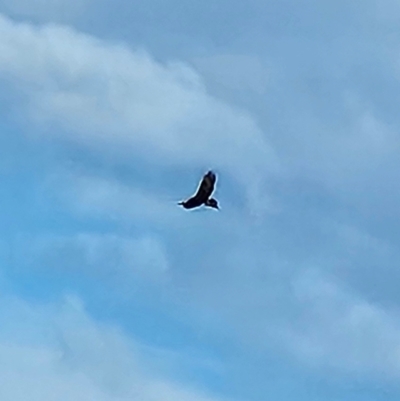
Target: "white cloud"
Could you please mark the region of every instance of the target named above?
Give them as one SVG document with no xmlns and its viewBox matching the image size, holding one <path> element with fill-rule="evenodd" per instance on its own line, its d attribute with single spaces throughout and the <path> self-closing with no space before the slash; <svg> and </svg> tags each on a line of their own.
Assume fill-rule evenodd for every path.
<svg viewBox="0 0 400 401">
<path fill-rule="evenodd" d="M 47 197 L 52 196 L 57 204 L 80 217 L 97 219 L 108 222 L 117 222 L 118 226 L 127 229 L 144 224 L 149 228 L 175 230 L 194 230 L 200 234 L 202 228 L 216 232 L 223 232 L 225 237 L 251 231 L 261 224 L 260 220 L 250 216 L 241 209 L 228 204 L 222 204 L 223 212 L 218 212 L 207 210 L 186 211 L 176 204 L 190 194 L 186 187 L 184 192 L 178 194 L 169 190 L 160 188 L 144 189 L 139 184 L 125 183 L 111 177 L 100 177 L 80 171 L 64 171 L 58 170 L 48 176 L 42 188 Z M 262 210 L 265 205 L 260 205 L 258 211 Z M 218 198 L 218 187 L 215 194 Z M 254 203 L 263 201 L 256 199 Z"/>
<path fill-rule="evenodd" d="M 116 180 L 75 173 L 57 173 L 49 177 L 45 184 L 45 191 L 55 194 L 58 201 L 78 214 L 123 222 L 125 221 L 128 226 L 134 221 L 138 223 L 142 221 L 173 224 L 182 215 L 182 211 L 177 206 L 178 198 L 172 199 L 163 194 L 158 194 L 125 184 L 121 183 Z"/>
<path fill-rule="evenodd" d="M 347 290 L 334 281 L 328 279 L 316 271 L 309 271 L 293 281 L 294 296 L 298 306 L 298 317 L 295 322 L 288 322 L 288 331 L 283 330 L 281 334 L 289 349 L 295 353 L 303 362 L 319 367 L 340 369 L 351 374 L 360 374 L 373 375 L 374 377 L 395 379 L 400 376 L 400 325 L 395 314 L 382 308 L 372 304 Z"/>
<path fill-rule="evenodd" d="M 0 17 L 0 78 L 7 81 L 20 94 L 24 96 L 30 115 L 30 121 L 36 124 L 37 130 L 46 130 L 49 135 L 62 136 L 83 145 L 115 154 L 117 158 L 144 158 L 157 165 L 197 166 L 205 169 L 210 167 L 230 173 L 247 189 L 247 194 L 253 199 L 262 192 L 265 179 L 279 171 L 279 163 L 265 136 L 251 116 L 243 110 L 236 109 L 208 95 L 199 75 L 183 63 L 174 62 L 164 65 L 155 61 L 144 51 L 132 51 L 126 46 L 107 43 L 69 28 L 52 25 L 37 27 L 27 24 L 16 23 L 9 19 Z"/>
<path fill-rule="evenodd" d="M 281 135 L 275 142 L 280 142 L 278 149 L 283 164 L 294 182 L 301 186 L 301 182 L 317 184 L 316 189 L 323 189 L 326 195 L 334 195 L 334 199 L 346 205 L 357 205 L 359 212 L 367 214 L 376 213 L 392 215 L 397 213 L 397 205 L 400 199 L 400 190 L 392 184 L 396 180 L 395 173 L 400 167 L 398 155 L 400 144 L 394 117 L 391 122 L 385 120 L 385 114 L 362 94 L 357 95 L 353 89 L 347 90 L 339 87 L 335 93 L 335 101 L 327 97 L 327 105 L 320 105 L 319 94 L 316 89 L 317 95 L 311 90 L 311 101 L 300 101 L 297 93 L 293 91 L 294 104 L 291 111 L 282 115 L 281 121 L 276 122 L 281 128 Z M 325 78 L 327 86 L 333 86 L 332 77 L 327 74 Z M 334 112 L 328 109 L 336 102 L 340 111 Z M 285 100 L 292 101 L 288 96 Z"/>
<path fill-rule="evenodd" d="M 373 377 L 379 380 L 396 380 L 400 375 L 400 326 L 397 312 L 375 303 L 334 277 L 325 276 L 322 272 L 328 270 L 335 272 L 335 260 L 323 268 L 308 270 L 309 262 L 298 263 L 286 262 L 280 257 L 274 257 L 271 252 L 263 252 L 256 246 L 236 242 L 229 247 L 229 253 L 224 249 L 203 260 L 200 268 L 188 278 L 184 285 L 189 295 L 184 300 L 195 305 L 199 324 L 223 331 L 225 335 L 245 345 L 247 350 L 262 353 L 276 352 L 291 356 L 301 363 L 316 370 L 328 372 L 332 369 L 349 377 L 353 376 Z M 347 245 L 352 249 L 357 246 L 363 252 L 364 242 L 372 240 L 357 231 L 345 231 L 354 241 Z M 378 249 L 372 255 L 386 253 L 387 248 L 381 249 L 379 242 L 370 243 Z M 269 244 L 268 237 L 264 237 L 265 244 Z"/>
<path fill-rule="evenodd" d="M 199 260 L 194 256 L 193 270 L 174 265 L 172 271 L 166 271 L 167 280 L 147 293 L 162 293 L 163 299 L 185 307 L 187 323 L 193 323 L 199 330 L 218 331 L 259 352 L 272 351 L 271 343 L 297 356 L 305 363 L 312 363 L 317 367 L 334 367 L 349 373 L 373 373 L 397 376 L 400 372 L 400 361 L 396 356 L 400 349 L 400 329 L 395 316 L 323 277 L 304 274 L 306 262 L 299 264 L 284 261 L 282 253 L 274 255 L 275 246 L 274 229 L 259 229 L 232 215 L 218 222 L 224 239 L 213 246 L 212 242 L 203 249 Z M 163 266 L 169 266 L 161 245 L 159 258 L 151 252 L 159 247 L 151 238 L 145 239 L 143 250 L 142 243 L 115 236 L 90 236 L 80 235 L 65 243 L 73 246 L 69 252 L 77 256 L 80 247 L 84 246 L 84 253 L 98 275 L 105 265 L 106 270 L 116 272 L 114 263 L 121 261 L 121 278 L 132 288 L 128 278 L 131 269 L 138 278 L 142 274 L 141 265 L 155 266 L 153 277 L 164 276 Z M 148 210 L 143 202 L 143 209 L 136 208 L 134 190 L 106 181 L 74 176 L 73 181 L 79 183 L 77 192 L 87 194 L 84 208 L 99 208 L 104 215 L 114 210 L 120 214 L 122 220 L 129 216 L 135 221 L 161 221 L 168 213 L 157 215 L 158 205 Z M 324 233 L 328 233 L 334 250 L 332 259 L 327 262 L 311 254 L 309 260 L 319 260 L 326 270 L 334 271 L 339 261 L 334 257 L 345 256 L 351 269 L 357 254 L 361 252 L 370 259 L 374 258 L 378 261 L 393 254 L 386 243 L 348 224 L 340 224 L 330 220 L 322 222 Z M 197 231 L 198 220 L 190 219 L 190 229 Z M 58 252 L 57 244 L 49 242 L 47 249 Z M 144 257 L 135 258 L 135 248 L 141 248 Z M 211 220 L 217 220 L 213 216 L 207 223 L 208 229 L 216 230 L 216 224 L 209 226 Z M 82 265 L 73 259 L 71 263 L 72 269 Z M 82 204 L 84 196 L 79 198 L 77 204 Z M 51 264 L 59 266 L 56 257 Z M 132 211 L 130 216 L 129 208 L 132 203 Z"/>
<path fill-rule="evenodd" d="M 78 299 L 70 298 L 62 305 L 36 306 L 29 305 L 21 300 L 2 296 L 0 311 L 2 317 L 7 316 L 0 330 L 0 355 L 2 362 L 0 369 L 0 398 L 5 401 L 22 401 L 28 399 L 32 401 L 69 401 L 76 400 L 117 401 L 132 400 L 155 401 L 161 399 L 169 401 L 216 401 L 217 398 L 210 397 L 168 378 L 164 369 L 154 365 L 155 359 L 146 357 L 146 347 L 142 347 L 137 341 L 128 337 L 115 327 L 97 323 L 87 315 Z M 162 353 L 159 357 L 168 357 L 168 353 Z"/>
<path fill-rule="evenodd" d="M 250 116 L 209 96 L 199 76 L 185 65 L 173 63 L 165 65 L 156 62 L 144 52 L 134 52 L 125 47 L 103 42 L 70 29 L 54 26 L 36 27 L 26 24 L 17 24 L 5 18 L 0 18 L 0 77 L 10 82 L 14 89 L 23 95 L 30 113 L 29 122 L 36 124 L 36 131 L 45 130 L 49 135 L 62 136 L 82 145 L 113 154 L 118 158 L 141 157 L 161 166 L 179 165 L 214 166 L 235 175 L 253 196 L 262 188 L 264 181 L 276 167 L 276 161 L 264 136 Z M 281 277 L 271 264 L 271 256 L 247 245 L 228 260 L 223 256 L 215 263 L 209 259 L 202 262 L 208 265 L 192 274 L 190 283 L 183 280 L 192 302 L 199 302 L 201 311 L 210 310 L 223 320 L 233 322 L 238 334 L 263 346 L 276 332 L 289 349 L 305 361 L 312 360 L 318 366 L 337 366 L 354 372 L 373 371 L 398 376 L 399 330 L 395 316 L 327 281 L 311 277 L 294 283 L 294 295 L 289 287 L 291 271 L 285 264 Z M 379 121 L 369 110 L 348 106 L 356 115 L 342 135 L 327 129 L 323 123 L 314 122 L 319 135 L 304 135 L 289 133 L 282 150 L 288 150 L 290 167 L 295 174 L 315 177 L 326 185 L 347 190 L 370 183 L 371 174 L 387 171 L 388 162 L 396 165 L 399 142 L 393 130 Z M 73 205 L 78 211 L 124 220 L 126 216 L 136 221 L 173 222 L 178 215 L 183 216 L 173 200 L 169 203 L 160 197 L 110 181 L 85 177 L 73 177 Z M 115 239 L 81 236 L 75 240 L 85 245 L 85 254 L 94 265 L 100 261 L 104 244 L 114 254 Z M 341 226 L 343 241 L 352 249 L 381 245 L 350 229 Z M 116 253 L 129 260 L 131 249 L 142 245 L 123 240 Z M 167 266 L 161 250 L 156 266 Z M 152 240 L 143 244 L 150 249 L 154 247 Z M 262 266 L 268 256 L 268 269 Z M 235 263 L 241 256 L 240 269 Z M 222 252 L 233 249 L 225 246 Z"/>
<path fill-rule="evenodd" d="M 140 279 L 152 283 L 162 283 L 169 268 L 169 263 L 166 250 L 161 240 L 154 235 L 131 236 L 112 234 L 102 234 L 91 232 L 82 232 L 72 235 L 59 235 L 55 234 L 30 237 L 20 237 L 18 246 L 25 251 L 17 255 L 18 261 L 29 268 L 60 270 L 72 272 L 85 272 L 98 278 L 106 278 L 108 283 L 113 283 L 121 291 L 125 288 L 132 288 L 132 281 L 136 282 Z"/>
<path fill-rule="evenodd" d="M 311 177 L 319 181 L 328 188 L 348 193 L 354 191 L 365 191 L 367 185 L 383 179 L 387 173 L 390 163 L 397 162 L 395 158 L 400 147 L 400 142 L 392 127 L 377 118 L 367 106 L 359 103 L 353 96 L 348 96 L 344 101 L 351 117 L 347 122 L 341 122 L 340 131 L 329 126 L 323 121 L 316 118 L 307 128 L 312 131 L 307 135 L 302 135 L 295 139 L 293 151 L 298 154 L 291 159 L 293 172 L 297 175 Z"/>
</svg>

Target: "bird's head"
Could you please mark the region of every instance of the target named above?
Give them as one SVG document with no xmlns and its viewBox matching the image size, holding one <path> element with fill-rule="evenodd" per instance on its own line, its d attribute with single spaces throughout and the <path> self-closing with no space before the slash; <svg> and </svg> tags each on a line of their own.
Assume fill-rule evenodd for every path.
<svg viewBox="0 0 400 401">
<path fill-rule="evenodd" d="M 206 201 L 205 205 L 216 209 L 219 210 L 219 208 L 218 201 L 216 199 L 212 198 L 211 198 Z"/>
</svg>

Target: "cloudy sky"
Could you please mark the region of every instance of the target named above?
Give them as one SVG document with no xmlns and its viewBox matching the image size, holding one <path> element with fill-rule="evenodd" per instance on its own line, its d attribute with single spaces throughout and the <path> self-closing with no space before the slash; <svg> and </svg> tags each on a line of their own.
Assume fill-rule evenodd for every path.
<svg viewBox="0 0 400 401">
<path fill-rule="evenodd" d="M 400 398 L 400 155 L 400 2 L 393 0 L 255 0 L 171 1 L 149 0 L 0 0 L 0 400 L 7 401 L 392 401 Z M 203 173 L 211 167 L 219 174 L 216 193 L 222 211 L 200 209 L 188 212 L 175 204 L 193 193 Z"/>
</svg>

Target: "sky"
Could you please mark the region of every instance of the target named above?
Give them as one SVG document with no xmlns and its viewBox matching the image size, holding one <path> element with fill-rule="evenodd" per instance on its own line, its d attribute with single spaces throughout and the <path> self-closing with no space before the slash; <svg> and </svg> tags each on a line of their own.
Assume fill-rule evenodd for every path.
<svg viewBox="0 0 400 401">
<path fill-rule="evenodd" d="M 147 0 L 0 0 L 0 400 L 8 401 L 382 401 L 400 399 L 400 210 L 400 111 L 400 3 L 393 0 L 255 0 L 171 1 Z M 183 210 L 176 203 L 192 194 L 205 171 L 212 168 L 218 175 L 215 195 L 222 209 Z"/>
</svg>

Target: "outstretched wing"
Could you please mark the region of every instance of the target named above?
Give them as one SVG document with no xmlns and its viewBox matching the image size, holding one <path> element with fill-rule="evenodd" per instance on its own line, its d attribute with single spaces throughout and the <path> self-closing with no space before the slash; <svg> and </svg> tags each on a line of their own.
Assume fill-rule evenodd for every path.
<svg viewBox="0 0 400 401">
<path fill-rule="evenodd" d="M 203 178 L 195 195 L 193 197 L 197 199 L 197 201 L 202 203 L 206 201 L 211 195 L 214 190 L 216 180 L 216 176 L 214 172 L 210 171 L 208 171 L 203 177 Z"/>
<path fill-rule="evenodd" d="M 183 208 L 190 209 L 195 208 L 200 206 L 204 203 L 203 202 L 194 196 L 187 200 L 179 203 L 181 205 L 185 207 Z"/>
</svg>

